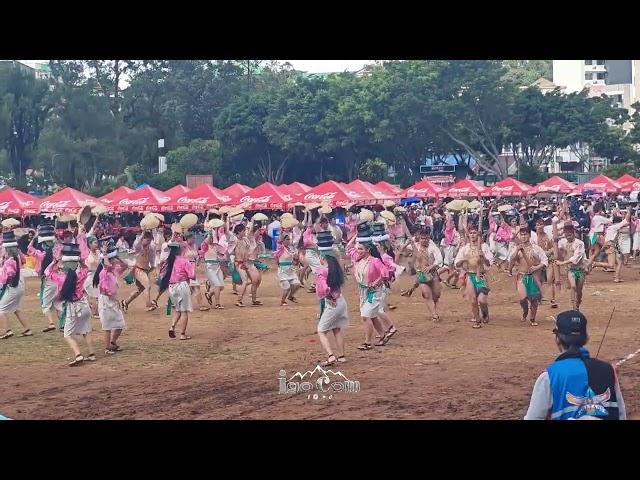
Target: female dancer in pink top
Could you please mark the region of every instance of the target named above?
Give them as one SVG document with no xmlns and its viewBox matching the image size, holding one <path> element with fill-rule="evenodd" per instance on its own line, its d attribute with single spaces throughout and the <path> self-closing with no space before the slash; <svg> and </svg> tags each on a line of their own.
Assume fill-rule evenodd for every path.
<svg viewBox="0 0 640 480">
<path fill-rule="evenodd" d="M 215 309 L 224 309 L 220 301 L 221 292 L 224 288 L 224 274 L 221 265 L 224 261 L 226 250 L 226 242 L 222 243 L 225 233 L 224 227 L 217 229 L 213 229 L 207 232 L 207 236 L 200 246 L 200 255 L 204 260 L 205 264 L 205 268 L 209 289 L 213 291 L 213 295 L 215 298 Z M 206 291 L 205 296 L 209 304 L 213 306 L 211 291 Z"/>
<path fill-rule="evenodd" d="M 197 271 L 200 258 L 200 254 L 195 243 L 195 238 L 192 232 L 188 232 L 184 235 L 185 241 L 183 245 L 182 245 L 184 257 L 188 259 L 194 267 L 194 271 Z M 201 311 L 207 311 L 211 309 L 209 307 L 201 303 L 201 282 L 195 279 L 190 281 L 190 286 L 192 294 L 192 303 Z"/>
<path fill-rule="evenodd" d="M 21 316 L 20 311 L 24 297 L 25 289 L 25 284 L 20 271 L 23 261 L 22 255 L 19 251 L 14 232 L 9 231 L 3 233 L 3 240 L 2 251 L 0 254 L 0 319 L 2 321 L 5 332 L 0 338 L 2 340 L 7 339 L 13 336 L 13 332 L 9 327 L 9 322 L 6 315 L 13 313 L 25 329 L 20 336 L 31 336 L 33 335 L 27 322 Z"/>
<path fill-rule="evenodd" d="M 58 314 L 61 307 L 59 303 L 54 301 L 57 292 L 57 288 L 55 284 L 45 276 L 44 272 L 54 259 L 60 255 L 61 245 L 56 242 L 55 231 L 54 226 L 50 224 L 42 224 L 38 226 L 38 235 L 34 237 L 32 244 L 29 245 L 27 253 L 36 259 L 35 270 L 41 277 L 39 298 L 43 313 L 48 321 L 48 325 L 43 331 L 44 333 L 56 330 L 56 325 L 59 321 Z"/>
<path fill-rule="evenodd" d="M 278 271 L 277 275 L 282 291 L 281 306 L 288 306 L 287 299 L 295 303 L 298 303 L 294 295 L 300 286 L 300 282 L 296 274 L 294 266 L 297 260 L 298 254 L 291 241 L 291 233 L 284 232 L 279 240 L 276 249 L 272 254 L 278 263 Z"/>
<path fill-rule="evenodd" d="M 361 237 L 356 245 L 356 235 L 354 235 L 347 244 L 347 252 L 354 264 L 354 273 L 360 290 L 360 313 L 365 326 L 365 342 L 357 348 L 361 350 L 373 350 L 372 340 L 375 329 L 382 338 L 386 333 L 378 317 L 383 308 L 384 288 L 384 283 L 389 277 L 388 270 L 382 261 L 377 249 L 371 242 L 370 237 Z"/>
<path fill-rule="evenodd" d="M 193 311 L 191 299 L 190 281 L 195 279 L 195 267 L 188 259 L 180 255 L 182 245 L 174 239 L 168 245 L 170 252 L 161 274 L 160 291 L 163 292 L 168 289 L 174 310 L 171 328 L 169 330 L 169 338 L 175 338 L 175 329 L 178 322 L 184 317 L 184 323 L 181 334 L 180 340 L 188 340 L 192 337 L 187 336 L 186 333 L 189 317 L 189 313 Z"/>
<path fill-rule="evenodd" d="M 117 298 L 118 294 L 118 280 L 129 267 L 123 260 L 118 257 L 118 249 L 114 246 L 105 243 L 102 248 L 101 261 L 92 278 L 92 286 L 99 289 L 98 308 L 102 329 L 105 333 L 105 354 L 113 354 L 121 349 L 117 342 L 117 340 L 125 327 L 125 323 L 124 316 Z"/>
<path fill-rule="evenodd" d="M 45 272 L 49 279 L 56 284 L 58 293 L 56 299 L 62 303 L 62 315 L 60 321 L 64 323 L 64 337 L 75 354 L 75 359 L 68 366 L 76 366 L 82 364 L 84 360 L 95 361 L 96 359 L 90 334 L 92 330 L 91 321 L 91 312 L 84 288 L 85 282 L 88 275 L 88 270 L 81 259 L 79 246 L 75 244 L 64 244 L 62 250 L 62 257 L 51 263 Z M 85 339 L 89 353 L 87 357 L 83 357 L 78 343 L 81 336 Z"/>
</svg>

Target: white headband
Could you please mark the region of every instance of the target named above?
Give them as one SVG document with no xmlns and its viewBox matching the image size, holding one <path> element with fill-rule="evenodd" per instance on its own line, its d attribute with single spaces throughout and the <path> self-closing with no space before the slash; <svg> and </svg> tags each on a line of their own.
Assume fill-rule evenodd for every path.
<svg viewBox="0 0 640 480">
<path fill-rule="evenodd" d="M 9 242 L 7 243 L 3 243 L 2 246 L 6 248 L 15 247 L 19 246 L 17 242 Z"/>
<path fill-rule="evenodd" d="M 61 261 L 64 262 L 72 262 L 79 261 L 81 257 L 77 256 L 66 256 L 66 255 L 61 257 Z"/>
<path fill-rule="evenodd" d="M 39 236 L 38 238 L 38 242 L 41 243 L 51 241 L 55 241 L 55 237 L 53 236 L 48 237 L 50 236 L 45 237 Z"/>
<path fill-rule="evenodd" d="M 372 237 L 357 237 L 356 239 L 358 243 L 368 243 L 372 241 Z"/>
<path fill-rule="evenodd" d="M 326 247 L 322 247 L 318 246 L 318 250 L 320 251 L 324 251 L 333 249 L 333 245 Z"/>
<path fill-rule="evenodd" d="M 385 235 L 377 236 L 373 236 L 372 238 L 373 242 L 379 243 L 380 242 L 388 240 L 390 238 L 388 234 L 383 234 Z"/>
</svg>

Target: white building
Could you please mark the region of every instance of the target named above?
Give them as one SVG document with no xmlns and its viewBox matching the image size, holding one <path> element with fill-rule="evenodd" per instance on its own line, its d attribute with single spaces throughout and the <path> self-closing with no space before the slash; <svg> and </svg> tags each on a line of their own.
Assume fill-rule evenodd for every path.
<svg viewBox="0 0 640 480">
<path fill-rule="evenodd" d="M 562 88 L 565 93 L 578 92 L 586 88 L 591 96 L 598 96 L 604 94 L 613 98 L 619 106 L 629 109 L 632 104 L 640 100 L 640 60 L 553 60 L 553 83 Z"/>
</svg>

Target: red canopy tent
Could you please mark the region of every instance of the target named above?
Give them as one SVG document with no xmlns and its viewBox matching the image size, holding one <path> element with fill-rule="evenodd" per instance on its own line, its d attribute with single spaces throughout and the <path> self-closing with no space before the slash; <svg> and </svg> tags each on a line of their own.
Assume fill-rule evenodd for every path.
<svg viewBox="0 0 640 480">
<path fill-rule="evenodd" d="M 402 194 L 403 190 L 400 188 L 385 181 L 381 181 L 377 183 L 376 182 L 375 186 L 381 189 L 385 189 L 388 191 L 393 192 L 397 194 Z"/>
<path fill-rule="evenodd" d="M 349 183 L 345 184 L 348 190 L 352 190 L 362 196 L 367 203 L 377 203 L 390 198 L 396 198 L 395 196 L 391 197 L 378 189 L 377 189 L 372 185 L 362 181 L 362 180 L 357 179 Z"/>
<path fill-rule="evenodd" d="M 469 197 L 474 197 L 483 196 L 488 189 L 485 187 L 478 185 L 472 181 L 468 179 L 462 179 L 443 191 L 440 196 L 447 196 L 456 198 Z"/>
<path fill-rule="evenodd" d="M 110 206 L 110 211 L 127 212 L 140 212 L 154 210 L 160 210 L 163 204 L 164 204 L 171 199 L 163 192 L 147 185 L 123 198 Z"/>
<path fill-rule="evenodd" d="M 268 182 L 266 182 L 258 186 L 239 196 L 234 197 L 226 204 L 242 204 L 244 208 L 249 210 L 264 209 L 287 209 L 288 203 L 292 201 L 292 196 L 279 190 L 276 186 Z"/>
<path fill-rule="evenodd" d="M 100 203 L 97 199 L 70 187 L 67 187 L 42 200 L 39 205 L 39 213 L 75 213 L 80 209 L 86 205 L 95 206 Z"/>
<path fill-rule="evenodd" d="M 487 192 L 485 192 L 484 196 L 503 196 L 507 197 L 518 196 L 523 196 L 532 194 L 536 191 L 534 188 L 524 183 L 510 177 L 507 177 L 489 188 Z"/>
<path fill-rule="evenodd" d="M 98 198 L 99 201 L 108 206 L 118 202 L 120 200 L 126 197 L 135 191 L 125 186 L 121 186 L 116 189 Z"/>
<path fill-rule="evenodd" d="M 566 194 L 571 193 L 576 190 L 576 185 L 560 177 L 557 176 L 553 176 L 535 186 L 534 189 L 536 193 L 564 193 Z"/>
<path fill-rule="evenodd" d="M 640 191 L 640 179 L 637 179 L 632 176 L 628 174 L 626 174 L 616 180 L 622 187 L 621 191 L 623 192 Z"/>
<path fill-rule="evenodd" d="M 579 185 L 578 186 L 580 192 L 591 191 L 608 194 L 611 193 L 617 193 L 621 191 L 622 185 L 615 181 L 604 175 L 600 175 L 587 182 Z"/>
<path fill-rule="evenodd" d="M 251 188 L 241 184 L 236 183 L 229 186 L 222 190 L 222 192 L 229 196 L 233 198 L 238 197 L 251 190 Z"/>
<path fill-rule="evenodd" d="M 172 197 L 172 198 L 177 195 L 184 194 L 190 191 L 188 187 L 178 184 L 164 192 L 166 196 Z"/>
<path fill-rule="evenodd" d="M 444 190 L 443 188 L 433 183 L 426 179 L 422 179 L 404 192 L 405 197 L 432 198 L 437 198 Z"/>
<path fill-rule="evenodd" d="M 39 199 L 28 194 L 7 186 L 0 189 L 0 214 L 5 215 L 21 215 L 37 214 Z"/>
<path fill-rule="evenodd" d="M 326 203 L 334 207 L 342 207 L 353 204 L 362 204 L 365 199 L 358 193 L 350 189 L 346 186 L 331 180 L 323 183 L 313 188 L 302 197 L 301 201 L 305 203 Z"/>
<path fill-rule="evenodd" d="M 303 194 L 309 192 L 311 189 L 311 187 L 303 183 L 299 182 L 294 182 L 286 186 L 288 187 L 289 191 L 294 193 L 295 194 Z"/>
<path fill-rule="evenodd" d="M 392 189 L 388 188 L 383 185 L 375 184 L 365 181 L 363 183 L 369 187 L 375 194 L 384 198 L 385 199 L 398 199 L 402 198 L 401 190 Z"/>
<path fill-rule="evenodd" d="M 203 210 L 211 208 L 230 202 L 233 198 L 224 193 L 220 190 L 208 184 L 204 183 L 183 194 L 177 193 L 168 201 L 161 206 L 161 211 L 186 211 L 194 209 L 199 210 Z"/>
</svg>

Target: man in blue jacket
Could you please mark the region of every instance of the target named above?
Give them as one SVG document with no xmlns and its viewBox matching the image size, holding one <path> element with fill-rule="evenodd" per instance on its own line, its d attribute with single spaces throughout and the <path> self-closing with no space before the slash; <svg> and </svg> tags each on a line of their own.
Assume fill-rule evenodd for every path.
<svg viewBox="0 0 640 480">
<path fill-rule="evenodd" d="M 586 317 L 580 312 L 573 310 L 560 313 L 556 319 L 555 342 L 562 354 L 539 376 L 534 386 L 530 404 L 524 420 L 562 420 L 583 419 L 626 420 L 626 413 L 622 395 L 615 371 L 613 366 L 606 362 L 591 358 L 588 351 L 584 346 L 588 341 Z"/>
</svg>

